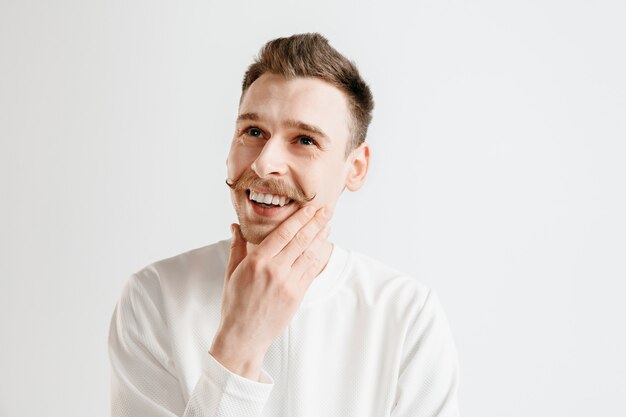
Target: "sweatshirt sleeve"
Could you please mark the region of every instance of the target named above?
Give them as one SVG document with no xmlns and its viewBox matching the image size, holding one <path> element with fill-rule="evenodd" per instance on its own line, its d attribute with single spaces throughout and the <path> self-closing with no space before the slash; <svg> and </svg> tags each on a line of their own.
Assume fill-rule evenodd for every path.
<svg viewBox="0 0 626 417">
<path fill-rule="evenodd" d="M 172 357 L 164 309 L 164 305 L 156 271 L 146 269 L 130 277 L 114 310 L 109 329 L 109 354 L 111 369 L 111 417 L 227 417 L 231 416 L 252 417 L 260 415 L 273 387 L 273 380 L 264 371 L 259 382 L 253 381 L 232 373 L 216 361 L 208 352 L 203 362 L 201 375 L 186 402 Z"/>
<path fill-rule="evenodd" d="M 446 316 L 435 293 L 431 290 L 428 294 L 421 308 L 408 329 L 403 354 L 403 360 L 400 370 L 395 402 L 391 417 L 459 417 L 458 399 L 459 369 L 457 353 Z"/>
</svg>

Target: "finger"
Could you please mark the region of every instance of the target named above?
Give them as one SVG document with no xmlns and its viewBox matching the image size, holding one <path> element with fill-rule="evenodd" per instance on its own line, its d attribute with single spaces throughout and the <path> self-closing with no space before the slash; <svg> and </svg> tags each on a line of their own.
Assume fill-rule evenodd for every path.
<svg viewBox="0 0 626 417">
<path fill-rule="evenodd" d="M 316 208 L 310 205 L 302 208 L 285 220 L 260 243 L 256 250 L 258 252 L 270 257 L 276 256 L 292 239 L 299 230 L 315 215 Z"/>
<path fill-rule="evenodd" d="M 242 235 L 241 230 L 238 224 L 231 224 L 231 230 L 232 236 L 231 241 L 230 254 L 229 259 L 226 270 L 226 279 L 229 279 L 233 272 L 239 264 L 247 255 L 247 251 L 246 242 Z"/>
<path fill-rule="evenodd" d="M 331 210 L 323 208 L 323 209 L 318 210 L 314 217 L 297 232 L 291 240 L 279 254 L 275 257 L 277 261 L 286 266 L 291 267 L 296 260 L 303 252 L 307 250 L 318 234 L 326 225 L 330 218 L 329 211 Z"/>
<path fill-rule="evenodd" d="M 298 279 L 302 290 L 305 291 L 319 274 L 323 266 L 322 264 L 324 260 L 322 250 L 330 232 L 330 226 L 328 225 L 319 232 L 307 250 L 302 253 L 294 263 L 291 271 L 296 280 Z"/>
</svg>

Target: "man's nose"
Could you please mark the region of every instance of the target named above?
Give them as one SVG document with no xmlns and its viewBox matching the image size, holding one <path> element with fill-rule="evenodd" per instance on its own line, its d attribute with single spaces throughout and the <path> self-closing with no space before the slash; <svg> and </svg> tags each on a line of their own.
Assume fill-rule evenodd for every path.
<svg viewBox="0 0 626 417">
<path fill-rule="evenodd" d="M 266 141 L 260 153 L 251 166 L 252 170 L 261 178 L 265 178 L 272 175 L 284 175 L 287 171 L 287 151 L 283 140 L 278 136 L 273 136 Z"/>
</svg>

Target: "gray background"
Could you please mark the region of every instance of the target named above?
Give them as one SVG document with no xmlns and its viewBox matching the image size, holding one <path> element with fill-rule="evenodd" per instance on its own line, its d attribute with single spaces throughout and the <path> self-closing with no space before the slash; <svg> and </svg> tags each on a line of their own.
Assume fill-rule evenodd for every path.
<svg viewBox="0 0 626 417">
<path fill-rule="evenodd" d="M 127 276 L 151 262 L 228 237 L 228 226 L 235 218 L 224 181 L 226 155 L 232 135 L 242 73 L 265 40 L 298 32 L 321 31 L 341 51 L 356 61 L 375 93 L 376 109 L 369 137 L 373 155 L 369 180 L 360 192 L 343 196 L 333 222 L 333 239 L 340 245 L 364 252 L 411 274 L 439 292 L 456 339 L 462 367 L 461 405 L 464 416 L 626 416 L 625 190 L 626 128 L 626 4 L 622 1 L 494 1 L 342 2 L 89 1 L 0 1 L 0 416 L 104 416 L 109 414 L 109 374 L 106 342 L 110 316 Z"/>
</svg>

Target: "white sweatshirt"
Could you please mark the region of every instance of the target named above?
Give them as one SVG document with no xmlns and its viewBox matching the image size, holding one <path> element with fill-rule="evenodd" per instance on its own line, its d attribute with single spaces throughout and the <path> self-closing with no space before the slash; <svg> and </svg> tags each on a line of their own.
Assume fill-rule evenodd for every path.
<svg viewBox="0 0 626 417">
<path fill-rule="evenodd" d="M 109 350 L 111 365 L 112 417 L 163 417 L 167 416 L 204 417 L 350 417 L 410 417 L 457 416 L 458 365 L 456 352 L 447 321 L 435 294 L 417 281 L 366 256 L 334 246 L 328 265 L 311 285 L 298 311 L 283 334 L 271 345 L 265 357 L 261 379 L 254 381 L 235 374 L 223 367 L 208 352 L 220 321 L 220 301 L 230 242 L 226 240 L 157 262 L 132 275 L 125 286 L 110 323 Z"/>
</svg>

